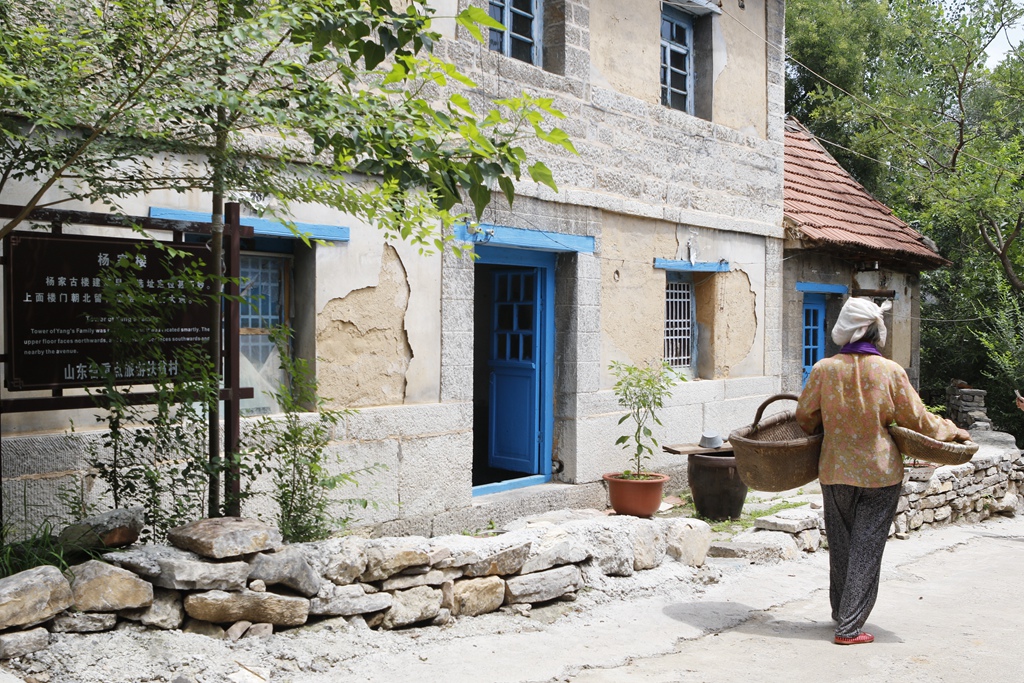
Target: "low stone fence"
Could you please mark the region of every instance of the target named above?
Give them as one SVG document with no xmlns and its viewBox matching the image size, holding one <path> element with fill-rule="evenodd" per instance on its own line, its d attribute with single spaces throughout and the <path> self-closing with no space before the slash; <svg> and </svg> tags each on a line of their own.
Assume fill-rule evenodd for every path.
<svg viewBox="0 0 1024 683">
<path fill-rule="evenodd" d="M 1015 514 L 1024 508 L 1023 484 L 1024 478 L 1024 461 L 1012 435 L 1000 432 L 980 430 L 972 432 L 972 439 L 981 446 L 970 462 L 956 466 L 941 466 L 933 468 L 908 468 L 893 528 L 893 535 L 904 539 L 911 532 L 933 524 L 946 524 L 958 521 L 973 523 L 983 520 L 994 514 Z"/>
<path fill-rule="evenodd" d="M 252 520 L 237 518 L 204 519 L 171 531 L 171 546 L 141 545 L 103 555 L 106 562 L 93 560 L 71 567 L 66 576 L 53 566 L 38 567 L 0 580 L 0 660 L 20 656 L 48 646 L 52 633 L 83 633 L 109 630 L 128 620 L 156 629 L 177 629 L 230 639 L 270 636 L 276 629 L 300 626 L 311 620 L 342 618 L 356 626 L 387 629 L 446 623 L 453 617 L 469 617 L 501 609 L 525 612 L 534 604 L 555 600 L 574 600 L 577 590 L 603 576 L 625 576 L 660 565 L 666 558 L 693 566 L 702 566 L 712 537 L 708 524 L 691 518 L 649 519 L 607 516 L 597 511 L 563 511 L 520 521 L 503 533 L 484 538 L 468 536 L 363 538 L 348 536 L 315 543 L 284 545 L 277 530 Z"/>
</svg>

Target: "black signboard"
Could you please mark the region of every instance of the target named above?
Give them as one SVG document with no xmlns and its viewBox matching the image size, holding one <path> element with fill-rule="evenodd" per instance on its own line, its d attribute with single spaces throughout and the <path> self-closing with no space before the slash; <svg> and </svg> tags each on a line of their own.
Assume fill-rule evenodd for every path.
<svg viewBox="0 0 1024 683">
<path fill-rule="evenodd" d="M 112 373 L 118 384 L 144 384 L 161 375 L 173 380 L 181 372 L 175 351 L 185 346 L 208 345 L 210 336 L 209 297 L 196 295 L 209 285 L 182 277 L 186 263 L 199 259 L 205 264 L 203 272 L 211 273 L 209 253 L 205 245 L 173 244 L 173 248 L 188 255 L 173 257 L 145 241 L 74 235 L 14 233 L 4 239 L 7 353 L 6 387 L 11 391 L 97 386 L 103 384 L 103 375 Z M 148 355 L 149 360 L 115 358 L 115 347 L 111 338 L 111 306 L 104 299 L 112 289 L 103 283 L 122 256 L 135 264 L 128 272 L 134 280 L 131 285 L 163 302 L 163 313 L 158 323 L 149 318 L 136 321 L 121 318 L 121 322 L 137 326 L 140 338 L 151 339 L 161 353 Z"/>
</svg>

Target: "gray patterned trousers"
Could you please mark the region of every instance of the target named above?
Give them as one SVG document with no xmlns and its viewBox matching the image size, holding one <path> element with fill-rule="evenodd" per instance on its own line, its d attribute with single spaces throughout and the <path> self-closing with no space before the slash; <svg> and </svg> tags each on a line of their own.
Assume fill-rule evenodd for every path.
<svg viewBox="0 0 1024 683">
<path fill-rule="evenodd" d="M 859 634 L 873 607 L 877 597 L 882 557 L 889 531 L 900 498 L 901 484 L 879 488 L 865 488 L 840 484 L 822 486 L 830 566 L 830 597 L 832 617 L 836 623 L 835 636 L 845 638 L 852 638 Z"/>
</svg>

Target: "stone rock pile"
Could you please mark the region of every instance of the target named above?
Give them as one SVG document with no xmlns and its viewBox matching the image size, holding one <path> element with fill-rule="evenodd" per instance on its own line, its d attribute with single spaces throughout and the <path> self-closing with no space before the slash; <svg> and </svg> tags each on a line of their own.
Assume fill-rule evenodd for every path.
<svg viewBox="0 0 1024 683">
<path fill-rule="evenodd" d="M 708 556 L 726 558 L 742 558 L 758 564 L 765 564 L 795 559 L 802 552 L 815 552 L 821 547 L 824 525 L 822 507 L 809 505 L 787 509 L 755 519 L 753 528 L 739 533 L 727 542 L 713 543 L 709 550 Z"/>
<path fill-rule="evenodd" d="M 419 625 L 443 625 L 455 617 L 475 616 L 503 608 L 521 612 L 533 604 L 556 600 L 573 600 L 589 575 L 624 576 L 660 565 L 666 558 L 694 566 L 702 566 L 712 535 L 707 523 L 689 518 L 651 519 L 606 516 L 596 511 L 563 512 L 516 522 L 505 532 L 482 538 L 469 536 L 364 538 L 342 537 L 316 543 L 284 545 L 277 530 L 254 520 L 238 518 L 204 519 L 173 530 L 168 537 L 172 546 L 138 545 L 71 567 L 66 575 L 51 566 L 38 567 L 0 580 L 0 659 L 15 657 L 46 647 L 53 633 L 86 633 L 112 629 L 124 622 L 136 622 L 155 629 L 179 629 L 233 640 L 271 635 L 276 629 L 301 626 L 311 619 L 342 617 L 359 627 L 390 629 Z"/>
<path fill-rule="evenodd" d="M 986 391 L 962 386 L 956 381 L 946 387 L 946 412 L 949 419 L 962 428 L 973 430 L 991 430 L 991 423 L 987 415 L 985 403 Z"/>
</svg>

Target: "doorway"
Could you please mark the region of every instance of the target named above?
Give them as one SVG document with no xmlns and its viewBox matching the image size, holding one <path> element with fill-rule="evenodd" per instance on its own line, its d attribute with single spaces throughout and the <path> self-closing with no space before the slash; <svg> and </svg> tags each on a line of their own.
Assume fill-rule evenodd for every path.
<svg viewBox="0 0 1024 683">
<path fill-rule="evenodd" d="M 553 413 L 552 381 L 554 326 L 553 304 L 555 253 L 479 246 L 474 271 L 474 437 L 473 494 L 478 495 L 550 481 Z"/>
</svg>

